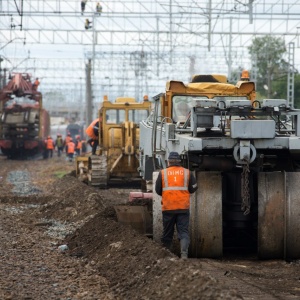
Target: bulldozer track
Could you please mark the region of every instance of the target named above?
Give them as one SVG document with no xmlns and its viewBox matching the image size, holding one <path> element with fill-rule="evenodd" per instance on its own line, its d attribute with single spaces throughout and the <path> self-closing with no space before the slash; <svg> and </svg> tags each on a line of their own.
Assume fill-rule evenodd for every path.
<svg viewBox="0 0 300 300">
<path fill-rule="evenodd" d="M 104 156 L 98 156 L 94 155 L 89 158 L 89 185 L 96 187 L 103 188 L 107 188 L 108 183 L 107 168 L 107 158 Z"/>
</svg>

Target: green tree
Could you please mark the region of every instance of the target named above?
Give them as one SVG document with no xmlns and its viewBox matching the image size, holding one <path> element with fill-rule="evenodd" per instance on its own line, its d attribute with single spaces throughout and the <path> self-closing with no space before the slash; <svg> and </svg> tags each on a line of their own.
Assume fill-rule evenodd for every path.
<svg viewBox="0 0 300 300">
<path fill-rule="evenodd" d="M 287 97 L 287 76 L 284 76 L 280 78 L 273 82 L 273 93 L 275 97 L 274 98 L 282 99 L 286 99 Z M 294 78 L 294 108 L 300 109 L 300 75 L 297 73 Z"/>
<path fill-rule="evenodd" d="M 273 91 L 272 89 L 273 81 L 287 74 L 287 69 L 288 63 L 282 58 L 286 53 L 286 48 L 284 40 L 282 38 L 274 37 L 270 35 L 266 35 L 266 36 L 254 38 L 251 45 L 248 48 L 249 53 L 251 56 L 253 62 L 256 62 L 257 74 L 257 82 L 256 86 L 257 90 L 261 95 L 265 95 L 269 98 L 273 97 Z"/>
</svg>

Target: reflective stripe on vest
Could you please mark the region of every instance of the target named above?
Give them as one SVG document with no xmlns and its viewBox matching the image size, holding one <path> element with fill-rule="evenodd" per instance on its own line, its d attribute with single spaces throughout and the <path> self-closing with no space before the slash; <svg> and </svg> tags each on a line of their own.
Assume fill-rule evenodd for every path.
<svg viewBox="0 0 300 300">
<path fill-rule="evenodd" d="M 176 166 L 172 166 L 162 171 L 162 211 L 171 210 L 184 210 L 189 209 L 190 203 L 189 204 L 190 198 L 190 194 L 188 190 L 190 171 L 182 167 Z"/>
<path fill-rule="evenodd" d="M 167 173 L 168 169 L 164 169 L 164 186 L 163 191 L 170 190 L 188 190 L 189 170 L 182 168 L 183 170 L 183 174 L 178 174 L 184 176 L 184 186 L 180 187 L 181 186 L 175 186 L 169 187 L 168 182 L 168 177 Z M 175 175 L 176 177 L 176 174 L 172 175 L 174 176 Z"/>
</svg>

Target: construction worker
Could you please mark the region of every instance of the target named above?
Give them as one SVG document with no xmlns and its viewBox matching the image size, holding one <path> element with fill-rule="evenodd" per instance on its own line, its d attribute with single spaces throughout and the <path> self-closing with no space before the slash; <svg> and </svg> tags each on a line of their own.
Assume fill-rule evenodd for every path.
<svg viewBox="0 0 300 300">
<path fill-rule="evenodd" d="M 47 159 L 48 157 L 47 143 L 47 139 L 45 139 L 43 143 L 43 159 Z"/>
<path fill-rule="evenodd" d="M 97 118 L 87 127 L 86 132 L 86 133 L 90 138 L 87 142 L 91 145 L 92 149 L 92 155 L 95 155 L 96 153 L 97 147 L 99 144 L 99 127 L 100 127 L 102 122 L 102 118 Z"/>
<path fill-rule="evenodd" d="M 72 139 L 71 134 L 72 133 L 68 132 L 66 138 L 65 139 L 65 143 L 64 141 L 66 153 L 67 155 L 67 146 L 71 139 Z"/>
<path fill-rule="evenodd" d="M 48 136 L 47 139 L 46 144 L 47 154 L 47 158 L 50 158 L 48 157 L 52 158 L 53 156 L 53 150 L 55 147 L 54 142 L 51 136 Z"/>
<path fill-rule="evenodd" d="M 96 6 L 96 13 L 100 16 L 102 12 L 102 7 L 99 1 Z"/>
<path fill-rule="evenodd" d="M 87 1 L 88 0 L 82 0 L 81 3 L 81 13 L 83 16 L 83 12 L 84 13 Z"/>
<path fill-rule="evenodd" d="M 33 89 L 36 90 L 37 90 L 40 83 L 39 80 L 39 78 L 36 78 L 35 82 L 33 84 Z"/>
<path fill-rule="evenodd" d="M 77 156 L 79 156 L 81 153 L 82 143 L 80 139 L 80 136 L 78 135 L 76 136 L 75 147 L 75 151 Z"/>
<path fill-rule="evenodd" d="M 162 243 L 166 248 L 170 249 L 172 244 L 175 225 L 177 230 L 178 238 L 180 242 L 181 252 L 181 259 L 188 259 L 188 249 L 190 241 L 189 234 L 189 218 L 190 194 L 194 193 L 197 189 L 197 183 L 195 178 L 191 172 L 180 165 L 181 160 L 179 154 L 176 152 L 170 152 L 168 159 L 168 168 L 161 170 L 156 181 L 155 190 L 158 195 L 162 196 L 162 207 L 163 229 L 163 234 L 161 239 Z"/>
<path fill-rule="evenodd" d="M 85 22 L 85 29 L 87 30 L 91 28 L 93 27 L 90 25 L 92 22 L 88 20 L 90 19 L 86 19 Z"/>
<path fill-rule="evenodd" d="M 61 134 L 57 134 L 57 139 L 56 137 L 55 145 L 57 149 L 58 157 L 60 157 L 62 152 L 63 152 L 64 142 L 62 138 L 62 135 Z"/>
<path fill-rule="evenodd" d="M 71 138 L 66 147 L 66 151 L 67 155 L 69 161 L 72 162 L 73 160 L 75 149 L 75 143 L 74 143 L 72 138 Z"/>
</svg>

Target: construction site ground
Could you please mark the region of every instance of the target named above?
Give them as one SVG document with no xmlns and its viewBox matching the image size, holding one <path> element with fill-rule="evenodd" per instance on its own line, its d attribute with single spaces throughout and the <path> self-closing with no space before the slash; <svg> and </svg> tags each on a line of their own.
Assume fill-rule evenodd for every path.
<svg viewBox="0 0 300 300">
<path fill-rule="evenodd" d="M 261 261 L 253 257 L 225 257 L 221 259 L 195 259 L 181 260 L 178 255 L 165 249 L 158 243 L 128 227 L 117 222 L 114 205 L 126 203 L 130 190 L 124 187 L 99 190 L 78 181 L 74 175 L 75 163 L 66 161 L 64 156 L 59 158 L 28 160 L 9 160 L 0 156 L 0 299 L 159 299 L 300 299 L 300 261 L 269 260 Z"/>
</svg>

